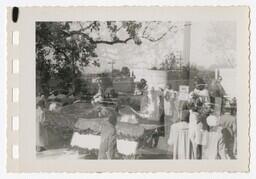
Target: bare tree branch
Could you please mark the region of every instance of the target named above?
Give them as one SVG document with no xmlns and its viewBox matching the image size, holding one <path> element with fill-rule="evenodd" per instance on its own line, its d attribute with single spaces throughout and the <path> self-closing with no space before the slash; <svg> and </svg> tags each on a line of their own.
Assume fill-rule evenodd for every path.
<svg viewBox="0 0 256 179">
<path fill-rule="evenodd" d="M 145 36 L 147 31 L 149 27 L 152 22 L 150 21 L 146 27 L 145 27 L 143 31 L 142 36 Z M 147 36 L 148 36 L 148 35 L 147 34 Z"/>
<path fill-rule="evenodd" d="M 95 40 L 87 34 L 82 32 L 80 31 L 82 30 L 78 30 L 76 31 L 72 31 L 68 32 L 64 31 L 65 32 L 67 36 L 71 36 L 77 34 L 82 36 L 88 40 L 91 42 L 89 43 L 98 44 L 104 44 L 111 45 L 121 43 L 126 43 L 133 38 L 129 37 L 129 38 L 123 40 L 117 39 L 112 41 L 102 40 Z"/>
<path fill-rule="evenodd" d="M 80 21 L 79 24 L 81 28 L 79 31 L 81 32 L 87 30 L 91 28 L 94 23 L 95 22 L 90 23 L 88 26 L 84 27 L 83 26 Z"/>
<path fill-rule="evenodd" d="M 93 41 L 93 43 L 100 44 L 106 44 L 111 45 L 119 43 L 126 43 L 133 38 L 130 37 L 124 40 L 116 39 L 118 40 L 109 41 L 103 40 L 99 40 Z"/>
<path fill-rule="evenodd" d="M 122 29 L 123 25 L 119 25 L 121 26 L 117 28 L 116 31 L 117 32 Z"/>
<path fill-rule="evenodd" d="M 150 37 L 149 35 L 145 36 L 145 34 L 143 37 L 143 34 L 141 38 L 147 39 L 148 40 L 152 42 L 154 42 L 158 41 L 162 39 L 175 27 L 177 26 L 171 25 L 168 29 L 167 31 L 157 38 Z M 143 33 L 146 34 L 146 33 L 147 32 Z"/>
<path fill-rule="evenodd" d="M 85 27 L 83 27 L 81 23 L 79 23 L 81 28 L 82 29 L 77 30 L 69 31 L 71 32 L 63 31 L 67 36 L 71 36 L 76 34 L 81 35 L 85 38 L 91 42 L 89 43 L 100 44 L 105 44 L 110 45 L 119 44 L 123 43 L 124 44 L 128 42 L 128 41 L 133 39 L 130 36 L 126 39 L 121 40 L 118 38 L 111 41 L 105 40 L 95 40 L 86 33 L 84 31 L 88 29 L 92 26 L 94 22 L 91 23 L 91 24 Z M 149 27 L 152 22 L 149 22 L 147 26 L 144 29 L 141 36 L 138 37 L 145 39 L 146 39 L 152 42 L 156 42 L 162 39 L 175 27 L 176 27 L 175 25 L 171 25 L 167 30 L 167 31 L 160 35 L 159 37 L 155 38 L 150 36 L 147 31 Z M 119 31 L 123 26 L 122 25 L 116 29 Z M 159 24 L 159 22 L 156 22 L 156 24 Z"/>
</svg>

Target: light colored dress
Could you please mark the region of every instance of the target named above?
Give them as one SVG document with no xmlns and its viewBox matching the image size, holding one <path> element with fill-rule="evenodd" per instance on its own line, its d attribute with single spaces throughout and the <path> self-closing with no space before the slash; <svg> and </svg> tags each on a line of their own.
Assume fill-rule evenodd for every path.
<svg viewBox="0 0 256 179">
<path fill-rule="evenodd" d="M 203 129 L 203 125 L 202 122 L 196 122 L 196 125 L 194 125 L 193 129 L 195 133 L 194 138 L 196 144 L 201 145 L 206 145 L 206 141 L 208 136 L 208 131 Z M 206 103 L 210 101 L 209 97 L 209 93 L 207 89 L 200 90 L 196 89 L 194 89 L 194 91 L 190 93 L 190 101 L 194 100 L 193 99 L 193 96 L 194 94 L 197 95 L 202 103 Z M 196 119 L 198 116 L 198 114 L 196 118 L 194 115 L 194 118 L 192 113 L 191 117 Z M 193 125 L 193 122 L 190 124 Z"/>
<path fill-rule="evenodd" d="M 144 97 L 146 98 L 141 101 L 141 112 L 140 116 L 144 118 L 147 118 L 148 120 L 159 121 L 160 117 L 160 102 L 159 93 L 156 91 L 154 91 L 152 92 L 146 96 Z"/>
<path fill-rule="evenodd" d="M 93 97 L 92 103 L 94 103 L 92 104 L 102 102 L 104 100 L 103 95 L 104 97 L 104 92 L 102 88 L 100 86 L 97 93 L 97 95 L 96 93 Z"/>
<path fill-rule="evenodd" d="M 99 148 L 98 159 L 113 159 L 116 151 L 117 151 L 116 146 L 117 148 L 116 141 L 116 131 L 115 126 L 113 126 L 110 122 L 106 121 L 105 120 L 102 128 L 101 131 L 101 140 Z"/>
<path fill-rule="evenodd" d="M 171 89 L 165 89 L 164 92 L 164 107 L 165 115 L 169 116 L 173 116 L 174 115 L 174 111 L 175 105 L 174 106 L 175 95 L 175 91 Z"/>
<path fill-rule="evenodd" d="M 36 110 L 36 146 L 42 147 L 46 145 L 46 131 L 44 131 L 41 125 L 41 123 L 45 121 L 45 115 L 43 110 L 39 107 Z"/>
<path fill-rule="evenodd" d="M 189 140 L 191 144 L 191 150 L 190 148 L 191 155 L 191 159 L 195 159 L 196 157 L 196 146 L 197 148 L 196 139 L 195 141 L 197 132 L 196 131 L 198 130 L 197 123 L 198 113 L 196 112 L 192 112 L 194 111 L 190 110 L 189 125 Z"/>
<path fill-rule="evenodd" d="M 209 133 L 208 131 L 203 129 L 203 125 L 202 122 L 198 122 L 198 118 L 199 114 L 196 112 L 192 112 L 194 111 L 190 110 L 189 127 L 189 139 L 191 143 L 191 159 L 195 159 L 196 157 L 196 151 L 197 145 L 201 145 L 205 148 L 206 144 L 207 145 L 209 138 Z"/>
<path fill-rule="evenodd" d="M 173 149 L 173 159 L 189 159 L 189 124 L 186 122 L 180 121 L 182 122 L 175 123 L 171 126 L 169 140 L 168 138 L 168 143 Z"/>
<path fill-rule="evenodd" d="M 215 160 L 219 158 L 219 147 L 220 141 L 222 137 L 221 130 L 218 126 L 216 129 L 214 129 L 210 130 L 207 141 L 206 145 L 203 148 L 203 154 L 202 158 L 204 159 Z"/>
</svg>

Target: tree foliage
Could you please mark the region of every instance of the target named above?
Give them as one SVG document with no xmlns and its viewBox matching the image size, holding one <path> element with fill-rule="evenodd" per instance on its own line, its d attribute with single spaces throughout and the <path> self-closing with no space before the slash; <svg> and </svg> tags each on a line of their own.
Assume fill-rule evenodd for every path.
<svg viewBox="0 0 256 179">
<path fill-rule="evenodd" d="M 160 22 L 143 22 L 145 23 L 134 21 L 108 21 L 104 22 L 100 21 L 72 22 L 65 21 L 67 22 L 36 22 L 36 68 L 37 82 L 40 89 L 44 91 L 43 85 L 49 88 L 49 79 L 61 80 L 65 82 L 67 87 L 71 88 L 74 93 L 75 89 L 75 83 L 76 79 L 80 78 L 83 67 L 90 65 L 99 66 L 100 62 L 95 51 L 98 44 L 114 45 L 115 44 L 125 44 L 129 41 L 132 41 L 139 46 L 142 42 L 142 39 L 146 39 L 153 42 L 161 40 L 165 35 L 175 27 L 170 21 L 165 32 L 155 37 L 152 36 L 154 28 Z M 120 35 L 121 30 L 125 35 Z"/>
<path fill-rule="evenodd" d="M 169 53 L 169 54 L 165 56 L 165 59 L 163 63 L 161 63 L 161 64 L 160 70 L 174 70 L 178 68 L 177 59 L 175 56 L 173 52 Z"/>
</svg>

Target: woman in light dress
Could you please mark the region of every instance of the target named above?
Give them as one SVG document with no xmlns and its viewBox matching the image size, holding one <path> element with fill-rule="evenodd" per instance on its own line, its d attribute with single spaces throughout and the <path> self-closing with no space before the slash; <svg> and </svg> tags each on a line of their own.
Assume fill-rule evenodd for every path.
<svg viewBox="0 0 256 179">
<path fill-rule="evenodd" d="M 193 159 L 202 159 L 203 148 L 206 144 L 208 133 L 207 129 L 208 127 L 205 121 L 206 121 L 207 115 L 207 111 L 205 114 L 201 114 L 203 113 L 201 109 L 203 108 L 203 105 L 208 104 L 210 100 L 208 89 L 205 87 L 207 86 L 204 81 L 200 78 L 199 78 L 195 80 L 195 89 L 190 93 L 189 97 L 189 101 L 192 105 L 192 107 L 190 111 L 189 130 L 190 151 L 190 158 Z"/>
<path fill-rule="evenodd" d="M 220 153 L 220 143 L 222 136 L 221 129 L 218 125 L 219 121 L 219 119 L 216 115 L 212 114 L 207 117 L 207 124 L 209 125 L 209 129 L 207 142 L 205 146 L 204 145 L 203 159 L 210 159 L 212 160 L 219 159 Z"/>
<path fill-rule="evenodd" d="M 189 158 L 192 159 L 196 159 L 197 151 L 197 147 L 198 141 L 197 143 L 198 139 L 197 140 L 198 131 L 200 131 L 201 130 L 199 125 L 198 124 L 198 117 L 199 113 L 196 111 L 192 109 L 190 109 L 189 127 L 189 141 L 190 149 Z"/>
<path fill-rule="evenodd" d="M 146 118 L 149 120 L 159 120 L 159 112 L 160 98 L 159 98 L 157 93 L 154 87 L 153 86 L 149 88 L 148 87 L 149 91 L 148 91 L 143 94 L 147 94 L 143 102 L 143 107 L 140 114 L 141 117 Z"/>
<path fill-rule="evenodd" d="M 39 100 L 39 101 L 36 106 L 36 151 L 39 152 L 46 150 L 47 140 L 48 138 L 46 129 L 42 125 L 45 120 L 45 114 L 44 110 L 45 106 L 45 102 L 43 100 Z"/>
<path fill-rule="evenodd" d="M 174 102 L 176 98 L 176 93 L 172 88 L 171 84 L 169 84 L 167 88 L 164 91 L 164 109 L 166 118 L 171 119 L 174 115 L 174 114 L 176 107 L 174 103 Z"/>
<path fill-rule="evenodd" d="M 177 109 L 175 103 L 177 94 L 172 88 L 171 84 L 168 84 L 164 91 L 164 109 L 165 131 L 165 136 L 168 136 L 170 132 L 170 127 L 172 123 L 177 121 L 178 117 L 177 115 L 178 115 Z"/>
</svg>

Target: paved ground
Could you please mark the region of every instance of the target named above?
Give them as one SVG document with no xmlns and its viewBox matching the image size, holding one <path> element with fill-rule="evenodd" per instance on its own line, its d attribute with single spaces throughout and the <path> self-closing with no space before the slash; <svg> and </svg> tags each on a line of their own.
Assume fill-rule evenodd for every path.
<svg viewBox="0 0 256 179">
<path fill-rule="evenodd" d="M 66 148 L 50 149 L 42 152 L 38 152 L 37 154 L 37 158 L 42 159 L 66 159 L 70 160 L 83 159 L 97 159 L 97 155 L 95 153 L 89 154 L 85 151 L 74 148 L 64 147 Z M 168 151 L 168 147 L 166 143 L 166 138 L 165 140 L 162 136 L 159 140 L 158 146 L 155 148 L 146 148 L 137 150 L 138 156 L 135 158 L 140 159 L 171 159 L 172 157 L 171 153 L 172 152 Z"/>
<path fill-rule="evenodd" d="M 41 152 L 38 152 L 37 154 L 37 158 L 40 159 L 69 159 L 67 160 L 71 159 L 73 160 L 75 159 L 79 159 L 81 157 L 78 152 L 79 151 L 73 151 L 67 148 L 63 148 L 59 149 L 52 149 Z"/>
</svg>

